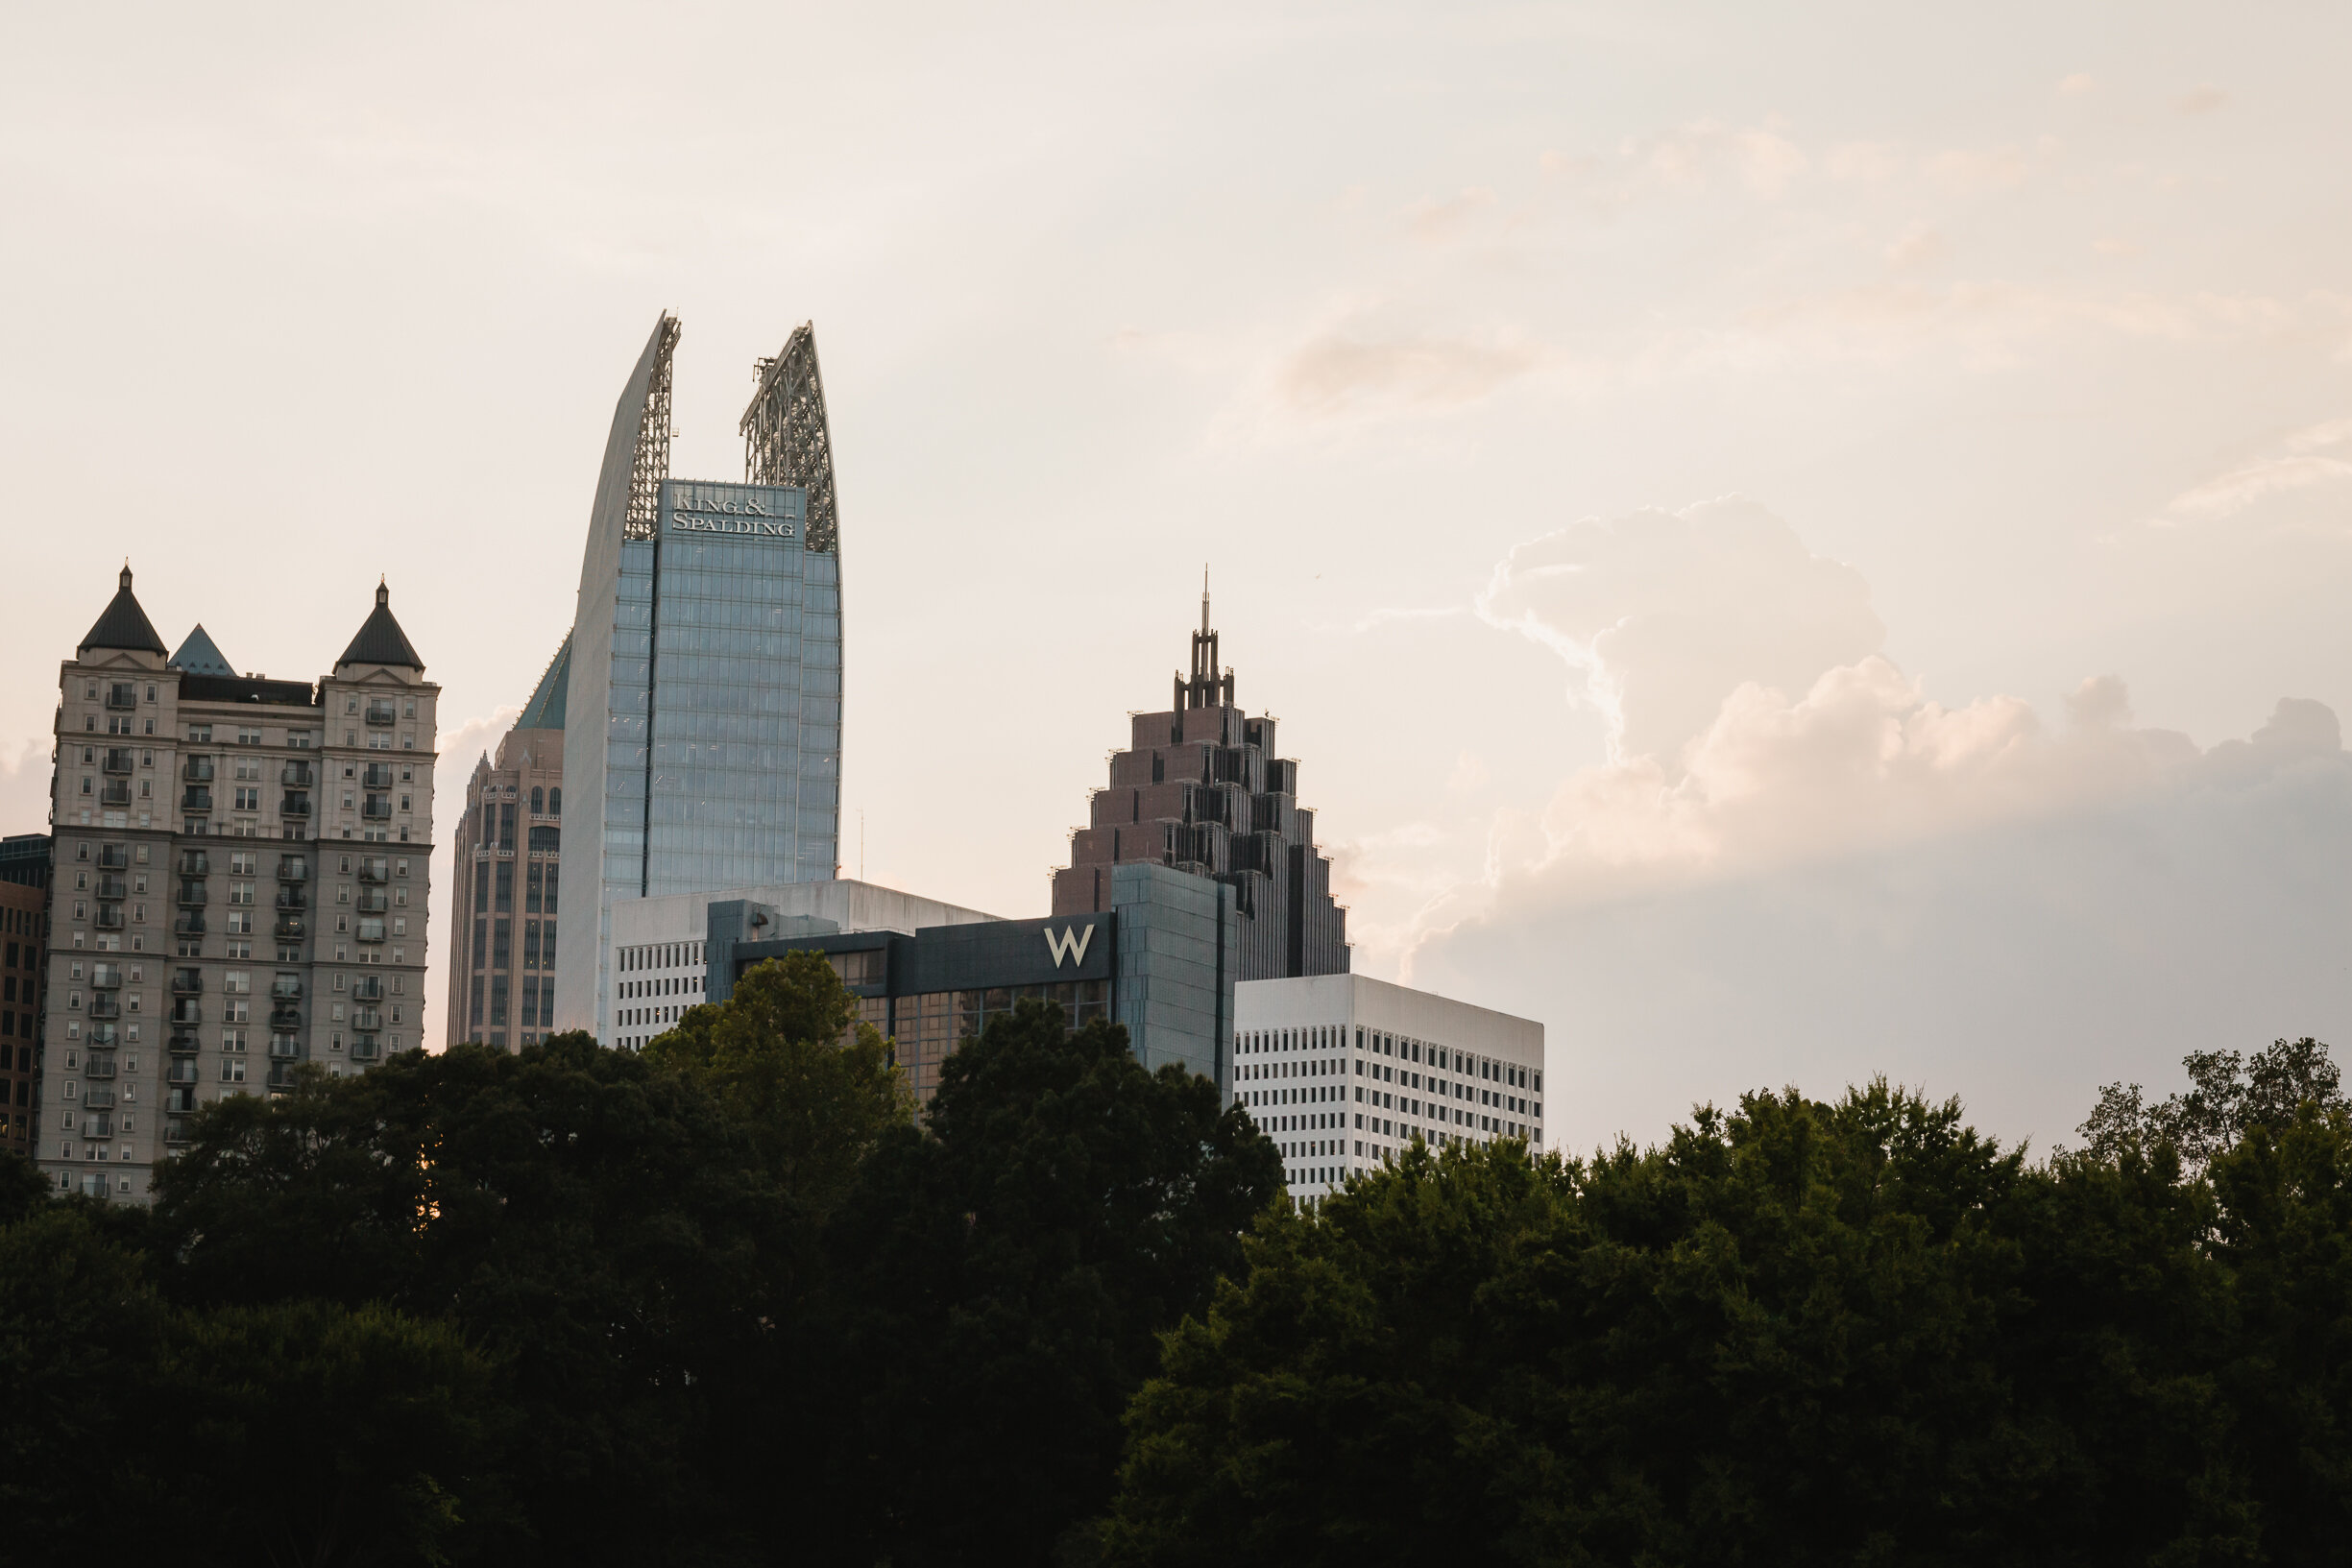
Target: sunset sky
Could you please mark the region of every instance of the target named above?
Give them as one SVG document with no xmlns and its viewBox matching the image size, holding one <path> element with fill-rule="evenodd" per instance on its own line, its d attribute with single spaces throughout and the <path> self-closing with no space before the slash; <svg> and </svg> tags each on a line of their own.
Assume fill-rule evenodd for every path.
<svg viewBox="0 0 2352 1568">
<path fill-rule="evenodd" d="M 1877 1072 L 1962 1099 L 2004 1139 L 2065 1140 L 2110 1078 L 2171 1087 L 2182 1052 L 2307 1034 L 2352 1044 L 2352 768 L 2337 720 L 2352 709 L 2352 12 L 2340 6 L 1840 6 L 530 7 L 12 8 L 0 21 L 0 277 L 15 306 L 0 372 L 11 594 L 0 623 L 0 829 L 41 828 L 57 666 L 108 600 L 123 553 L 167 642 L 201 619 L 238 668 L 315 679 L 364 618 L 378 573 L 443 696 L 442 820 L 570 625 L 596 463 L 621 383 L 661 309 L 681 317 L 674 475 L 736 479 L 753 361 L 814 320 L 838 461 L 847 639 L 844 872 L 1010 916 L 1035 915 L 1130 710 L 1164 705 L 1207 567 L 1241 701 L 1277 715 L 1350 909 L 1357 967 L 1545 1023 L 1554 1122 L 1574 1146 L 1658 1137 L 1695 1101 L 1792 1082 L 1822 1096 Z"/>
</svg>

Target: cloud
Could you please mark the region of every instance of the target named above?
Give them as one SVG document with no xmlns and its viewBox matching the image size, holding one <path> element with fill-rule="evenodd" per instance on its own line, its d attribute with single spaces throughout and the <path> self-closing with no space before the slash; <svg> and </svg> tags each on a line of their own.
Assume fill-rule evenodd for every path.
<svg viewBox="0 0 2352 1568">
<path fill-rule="evenodd" d="M 1318 418 L 1388 410 L 1428 411 L 1457 408 L 1477 402 L 1538 366 L 1540 356 L 1532 345 L 1509 340 L 1430 335 L 1379 338 L 1341 330 L 1321 334 L 1294 350 L 1276 368 L 1273 386 L 1279 402 L 1293 412 Z"/>
<path fill-rule="evenodd" d="M 1701 119 L 1650 138 L 1628 141 L 1620 151 L 1631 167 L 1651 183 L 1669 189 L 1705 187 L 1719 176 L 1730 174 L 1754 195 L 1769 199 L 1782 195 L 1810 166 L 1809 157 L 1773 122 L 1747 128 L 1728 126 L 1711 119 Z"/>
<path fill-rule="evenodd" d="M 1613 706 L 1620 740 L 1604 761 L 1569 768 L 1539 808 L 1492 811 L 1483 871 L 1433 892 L 1409 921 L 1389 923 L 1407 981 L 1546 1021 L 1556 1129 L 1586 1146 L 1624 1130 L 1645 1137 L 1697 1101 L 1794 1081 L 1818 1094 L 1882 1073 L 1965 1098 L 1984 1126 L 2047 1143 L 2071 1131 L 2104 1080 L 2163 1078 L 2185 1050 L 2352 1028 L 2341 950 L 2352 922 L 2352 764 L 2334 711 L 2309 698 L 2282 698 L 2250 736 L 2201 749 L 2185 735 L 2136 726 L 2124 680 L 2097 674 L 2062 696 L 2053 722 L 2012 694 L 1944 704 L 1876 650 L 1883 633 L 1858 572 L 1812 552 L 1786 523 L 1748 501 L 1581 522 L 1515 548 L 1497 567 L 1480 614 L 1552 649 L 1570 666 L 1573 701 Z M 1356 846 L 1350 885 L 1403 890 L 1382 845 Z"/>
<path fill-rule="evenodd" d="M 2201 84 L 2177 100 L 2174 107 L 2177 112 L 2185 116 L 2197 116 L 2215 111 L 2227 104 L 2229 96 L 2225 91 L 2207 84 Z"/>
<path fill-rule="evenodd" d="M 2296 430 L 2245 461 L 2191 488 L 2169 502 L 2159 521 L 2175 523 L 2214 521 L 2233 517 L 2267 499 L 2321 487 L 2333 487 L 2352 478 L 2352 418 L 2324 422 Z M 2334 507 L 2332 520 L 2340 526 L 2345 520 L 2340 503 Z"/>
<path fill-rule="evenodd" d="M 1825 668 L 1868 655 L 1881 644 L 1885 629 L 1870 606 L 1868 584 L 1851 567 L 1812 553 L 1786 523 L 1754 502 L 1733 496 L 1674 512 L 1649 511 L 1611 519 L 1588 519 L 1514 548 L 1497 567 L 1476 608 L 1485 620 L 1527 637 L 1558 654 L 1569 667 L 1571 695 L 1607 716 L 1615 755 L 1665 758 L 1710 722 L 1730 689 L 1750 679 L 1802 690 Z"/>
<path fill-rule="evenodd" d="M 1910 268 L 1925 265 L 1941 258 L 1947 249 L 1943 236 L 1928 225 L 1915 222 L 1886 247 L 1883 253 L 1889 265 L 1899 268 Z"/>
<path fill-rule="evenodd" d="M 2061 79 L 2056 89 L 2062 94 L 2070 96 L 2083 96 L 2095 91 L 2097 84 L 2090 74 L 2077 72 Z"/>
</svg>

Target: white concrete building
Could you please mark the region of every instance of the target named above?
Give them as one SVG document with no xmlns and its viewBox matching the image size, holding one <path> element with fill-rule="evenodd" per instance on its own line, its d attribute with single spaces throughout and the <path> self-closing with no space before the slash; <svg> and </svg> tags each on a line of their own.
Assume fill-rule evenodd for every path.
<svg viewBox="0 0 2352 1568">
<path fill-rule="evenodd" d="M 1294 1197 L 1315 1197 L 1337 1187 L 1349 1171 L 1367 1170 L 1419 1138 L 1434 1145 L 1522 1138 L 1534 1148 L 1546 1147 L 1543 1114 L 1544 1037 L 1541 1024 L 1352 974 L 1241 982 L 1236 988 L 1233 1096 L 1281 1147 Z"/>
<path fill-rule="evenodd" d="M 618 900 L 612 905 L 612 947 L 607 972 L 614 977 L 613 1024 L 606 1044 L 636 1048 L 645 1045 L 703 998 L 707 953 L 707 909 L 713 904 L 740 900 L 758 906 L 773 927 L 764 935 L 812 935 L 885 930 L 911 935 L 921 928 L 996 921 L 1002 917 L 857 880 L 834 880 Z"/>
</svg>

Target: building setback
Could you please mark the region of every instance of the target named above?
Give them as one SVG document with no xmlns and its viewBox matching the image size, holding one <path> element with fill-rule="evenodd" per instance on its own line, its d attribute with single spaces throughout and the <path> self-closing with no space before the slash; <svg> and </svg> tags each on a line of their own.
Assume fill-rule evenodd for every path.
<svg viewBox="0 0 2352 1568">
<path fill-rule="evenodd" d="M 1344 910 L 1331 898 L 1329 862 L 1314 844 L 1314 812 L 1297 805 L 1298 763 L 1275 756 L 1275 720 L 1247 715 L 1235 703 L 1234 675 L 1218 667 L 1219 634 L 1210 627 L 1209 599 L 1203 591 L 1200 630 L 1192 636 L 1191 673 L 1176 676 L 1173 710 L 1131 715 L 1129 748 L 1111 757 L 1108 786 L 1093 792 L 1088 825 L 1072 833 L 1070 865 L 1053 874 L 1053 908 L 1056 917 L 1107 909 L 1116 867 L 1135 863 L 1155 864 L 1213 880 L 1233 889 L 1239 929 L 1241 980 L 1346 973 L 1349 967 Z"/>
<path fill-rule="evenodd" d="M 1282 1152 L 1294 1195 L 1316 1196 L 1418 1141 L 1440 1146 L 1516 1139 L 1544 1147 L 1544 1032 L 1541 1024 L 1356 975 L 1249 982 L 1237 988 L 1232 1100 L 1245 1107 Z"/>
<path fill-rule="evenodd" d="M 505 1049 L 534 1045 L 551 1031 L 555 1003 L 564 736 L 570 649 L 567 638 L 493 757 L 477 760 L 453 835 L 453 935 L 446 1040 L 450 1044 L 476 1040 Z"/>
<path fill-rule="evenodd" d="M 710 889 L 828 880 L 837 874 L 841 738 L 842 616 L 837 518 L 828 424 L 812 327 L 802 325 L 775 358 L 759 362 L 759 386 L 739 425 L 746 446 L 744 482 L 680 481 L 668 477 L 671 363 L 679 324 L 661 318 L 618 404 L 594 503 L 571 637 L 563 770 L 574 818 L 573 915 L 560 924 L 554 1027 L 591 1030 L 607 1045 L 616 1039 L 611 908 L 617 900 Z"/>
<path fill-rule="evenodd" d="M 155 1164 L 185 1138 L 189 1115 L 206 1098 L 281 1088 L 305 1061 L 339 1075 L 422 1042 L 437 694 L 378 586 L 372 611 L 328 675 L 314 684 L 235 675 L 200 626 L 171 658 L 136 599 L 127 567 L 114 598 L 61 671 L 36 1159 L 61 1189 L 145 1202 Z"/>
</svg>

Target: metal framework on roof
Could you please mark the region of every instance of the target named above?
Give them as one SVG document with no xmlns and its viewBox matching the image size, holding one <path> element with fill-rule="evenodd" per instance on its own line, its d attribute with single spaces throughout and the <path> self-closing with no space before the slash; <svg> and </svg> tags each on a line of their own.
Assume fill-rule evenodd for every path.
<svg viewBox="0 0 2352 1568">
<path fill-rule="evenodd" d="M 837 546 L 837 516 L 828 421 L 812 322 L 794 328 L 779 355 L 756 361 L 759 386 L 739 425 L 745 442 L 745 482 L 802 488 L 806 493 L 805 548 L 832 553 Z"/>
<path fill-rule="evenodd" d="M 659 342 L 636 437 L 623 535 L 628 540 L 651 540 L 658 531 L 661 485 L 668 474 L 670 443 L 672 439 L 672 359 L 681 329 L 677 318 L 665 313 L 658 326 Z"/>
</svg>

